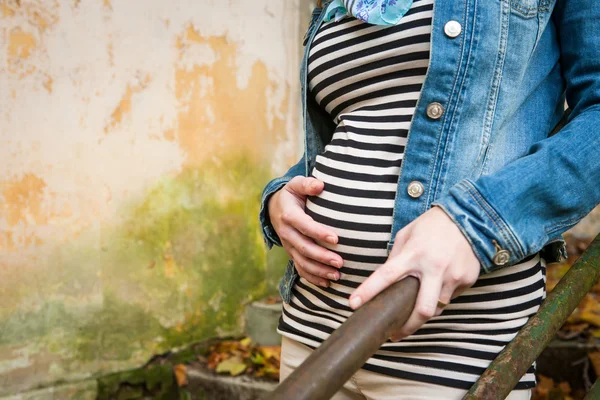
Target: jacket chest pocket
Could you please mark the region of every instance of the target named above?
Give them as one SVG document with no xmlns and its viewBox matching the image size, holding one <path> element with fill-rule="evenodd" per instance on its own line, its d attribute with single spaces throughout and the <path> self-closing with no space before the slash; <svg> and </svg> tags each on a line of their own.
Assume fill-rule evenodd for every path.
<svg viewBox="0 0 600 400">
<path fill-rule="evenodd" d="M 537 46 L 542 35 L 550 19 L 556 0 L 499 0 L 509 7 L 511 16 L 510 21 L 511 28 L 514 37 L 518 37 L 524 47 L 515 50 L 532 54 Z"/>
<path fill-rule="evenodd" d="M 550 11 L 555 4 L 556 0 L 506 0 L 510 2 L 511 9 L 514 13 L 519 15 L 525 18 L 533 18 L 537 17 L 541 13 L 545 13 Z"/>
</svg>

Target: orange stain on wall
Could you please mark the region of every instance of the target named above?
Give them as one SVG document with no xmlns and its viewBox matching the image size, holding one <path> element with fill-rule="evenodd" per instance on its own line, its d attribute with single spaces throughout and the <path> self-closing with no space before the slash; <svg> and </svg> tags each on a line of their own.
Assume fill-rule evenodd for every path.
<svg viewBox="0 0 600 400">
<path fill-rule="evenodd" d="M 52 225 L 67 220 L 72 222 L 73 210 L 69 204 L 55 204 L 56 194 L 50 191 L 45 181 L 33 173 L 28 173 L 17 179 L 0 181 L 0 221 L 3 221 L 6 228 L 0 231 L 0 250 L 17 251 L 23 248 L 42 244 L 42 240 L 37 236 L 35 228 L 45 225 Z"/>
<path fill-rule="evenodd" d="M 0 214 L 4 219 L 9 227 L 13 227 L 18 224 L 31 225 L 45 224 L 49 220 L 43 209 L 43 203 L 46 187 L 46 182 L 33 174 L 26 174 L 21 179 L 8 181 L 0 184 L 1 191 L 3 200 Z"/>
<path fill-rule="evenodd" d="M 7 36 L 8 41 L 7 52 L 8 70 L 12 73 L 22 78 L 36 73 L 41 80 L 45 74 L 36 67 L 34 55 L 38 53 L 42 54 L 46 53 L 43 43 L 43 33 L 58 22 L 58 10 L 60 6 L 59 1 L 39 0 L 18 1 L 14 0 L 2 0 L 0 6 L 0 12 L 3 18 L 14 18 L 8 23 L 12 25 Z"/>
<path fill-rule="evenodd" d="M 40 12 L 36 11 L 32 11 L 32 17 L 35 22 L 35 25 L 42 31 L 46 30 L 50 24 L 50 23 L 47 19 L 47 17 L 43 16 Z"/>
<path fill-rule="evenodd" d="M 150 76 L 147 74 L 145 78 L 135 85 L 128 85 L 126 89 L 125 93 L 114 110 L 111 116 L 109 124 L 105 126 L 104 131 L 106 133 L 108 133 L 118 125 L 120 124 L 125 114 L 131 113 L 132 103 L 132 98 L 135 93 L 139 93 L 147 87 L 151 80 Z"/>
<path fill-rule="evenodd" d="M 182 57 L 188 48 L 200 44 L 209 46 L 216 55 L 216 61 L 210 65 L 195 65 L 191 68 L 177 68 L 175 75 L 175 91 L 181 110 L 178 115 L 175 136 L 180 146 L 186 154 L 186 165 L 200 166 L 204 160 L 226 153 L 243 152 L 263 160 L 266 153 L 286 132 L 285 117 L 288 105 L 288 93 L 275 111 L 270 108 L 267 89 L 276 90 L 278 83 L 269 80 L 267 68 L 263 62 L 257 61 L 253 64 L 247 86 L 241 90 L 237 85 L 236 57 L 240 54 L 237 45 L 228 41 L 224 36 L 202 37 L 191 25 L 177 41 L 177 47 Z M 274 114 L 270 122 L 268 114 Z"/>
<path fill-rule="evenodd" d="M 24 31 L 19 27 L 15 27 L 17 28 L 12 29 L 9 35 L 8 48 L 8 52 L 9 58 L 16 58 L 27 59 L 31 55 L 32 51 L 37 45 L 35 37 L 30 33 Z"/>
<path fill-rule="evenodd" d="M 3 0 L 0 4 L 0 10 L 2 14 L 3 17 L 11 17 L 15 15 L 15 11 L 11 8 L 8 6 L 7 2 Z"/>
<path fill-rule="evenodd" d="M 4 231 L 0 233 L 0 250 L 14 251 L 16 250 L 16 246 L 13 237 L 13 232 L 11 231 Z"/>
<path fill-rule="evenodd" d="M 44 88 L 50 93 L 52 93 L 53 83 L 54 81 L 51 76 L 47 75 L 46 78 L 43 83 Z"/>
</svg>

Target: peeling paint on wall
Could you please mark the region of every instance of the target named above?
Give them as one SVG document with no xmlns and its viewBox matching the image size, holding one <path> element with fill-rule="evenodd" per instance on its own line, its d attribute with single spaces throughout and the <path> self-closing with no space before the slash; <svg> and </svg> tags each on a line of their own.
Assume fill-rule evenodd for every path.
<svg viewBox="0 0 600 400">
<path fill-rule="evenodd" d="M 3 29 L 2 35 L 6 38 L 7 43 L 6 48 L 7 71 L 21 79 L 30 75 L 34 74 L 39 70 L 36 66 L 28 61 L 39 49 L 41 45 L 41 35 L 51 26 L 55 24 L 58 20 L 55 10 L 59 3 L 32 1 L 2 0 L 1 9 L 3 19 L 8 22 L 7 27 Z M 16 20 L 21 20 L 20 24 L 9 24 Z"/>
<path fill-rule="evenodd" d="M 285 140 L 285 118 L 288 107 L 287 94 L 280 103 L 278 108 L 269 110 L 269 91 L 274 91 L 279 83 L 270 80 L 267 68 L 263 62 L 257 61 L 251 66 L 251 72 L 245 87 L 240 88 L 237 83 L 236 58 L 240 50 L 224 36 L 202 37 L 192 26 L 188 26 L 185 32 L 177 41 L 177 47 L 180 51 L 180 61 L 185 51 L 197 45 L 208 46 L 214 55 L 216 61 L 208 65 L 195 65 L 190 68 L 180 67 L 175 70 L 175 93 L 179 103 L 184 105 L 177 117 L 177 141 L 186 154 L 186 165 L 197 165 L 209 158 L 237 151 L 250 152 L 254 153 L 257 160 L 263 156 L 264 147 L 258 143 L 274 143 Z"/>
<path fill-rule="evenodd" d="M 26 174 L 21 179 L 10 181 L 5 181 L 0 187 L 0 191 L 4 200 L 0 212 L 0 216 L 6 223 L 7 227 L 3 229 L 0 235 L 0 249 L 4 249 L 8 251 L 13 251 L 20 247 L 28 247 L 34 245 L 39 245 L 43 242 L 36 236 L 34 232 L 21 233 L 20 236 L 18 230 L 14 229 L 16 225 L 21 225 L 21 232 L 23 228 L 29 227 L 46 224 L 49 218 L 51 217 L 43 207 L 43 196 L 46 186 L 45 182 L 38 177 L 32 174 Z M 17 240 L 21 242 L 15 242 Z"/>
<path fill-rule="evenodd" d="M 18 58 L 25 59 L 29 58 L 33 49 L 35 48 L 37 44 L 34 37 L 31 33 L 23 32 L 20 27 L 12 29 L 9 35 L 8 54 L 9 60 Z"/>
<path fill-rule="evenodd" d="M 143 79 L 138 79 L 135 85 L 128 85 L 123 96 L 120 100 L 118 105 L 115 108 L 111 115 L 109 125 L 104 128 L 105 133 L 109 133 L 115 126 L 121 123 L 124 115 L 131 112 L 132 104 L 132 96 L 136 93 L 138 93 L 145 89 L 151 80 L 150 75 L 146 75 Z"/>
<path fill-rule="evenodd" d="M 44 181 L 38 177 L 32 174 L 28 174 L 17 180 L 4 182 L 2 186 L 2 195 L 4 199 L 3 206 L 3 216 L 9 227 L 14 227 L 17 223 L 21 222 L 27 225 L 43 224 L 47 222 L 46 216 L 42 211 L 42 198 L 46 185 Z"/>
<path fill-rule="evenodd" d="M 299 1 L 257 0 L 253 2 L 209 0 L 194 3 L 157 1 L 0 0 L 0 71 L 5 78 L 0 95 L 0 296 L 0 396 L 140 366 L 154 354 L 210 336 L 238 332 L 244 303 L 274 290 L 284 263 L 281 252 L 267 259 L 257 220 L 260 192 L 266 181 L 295 161 L 298 153 L 298 37 Z"/>
</svg>

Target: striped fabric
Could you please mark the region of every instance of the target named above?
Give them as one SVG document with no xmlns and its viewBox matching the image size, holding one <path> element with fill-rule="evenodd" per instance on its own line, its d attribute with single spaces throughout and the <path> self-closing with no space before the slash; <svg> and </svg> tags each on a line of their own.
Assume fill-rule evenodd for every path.
<svg viewBox="0 0 600 400">
<path fill-rule="evenodd" d="M 312 175 L 326 183 L 323 192 L 307 199 L 306 212 L 317 221 L 332 227 L 339 236 L 339 244 L 318 243 L 341 255 L 344 261 L 340 279 L 324 289 L 300 277 L 293 288 L 291 304 L 285 304 L 277 332 L 315 348 L 352 314 L 348 301 L 350 293 L 387 259 L 386 246 L 390 239 L 396 187 L 411 121 L 427 70 L 429 58 L 433 0 L 415 0 L 409 11 L 396 26 L 374 26 L 350 17 L 322 25 L 310 46 L 308 64 L 308 80 L 310 92 L 335 121 L 337 127 L 331 141 L 317 158 Z M 387 342 L 362 368 L 396 377 L 467 390 L 507 343 L 538 309 L 545 295 L 545 261 L 536 255 L 518 264 L 481 277 L 474 286 L 452 301 L 440 316 L 433 318 L 414 334 L 398 343 Z M 536 386 L 533 365 L 515 389 L 524 389 Z"/>
</svg>

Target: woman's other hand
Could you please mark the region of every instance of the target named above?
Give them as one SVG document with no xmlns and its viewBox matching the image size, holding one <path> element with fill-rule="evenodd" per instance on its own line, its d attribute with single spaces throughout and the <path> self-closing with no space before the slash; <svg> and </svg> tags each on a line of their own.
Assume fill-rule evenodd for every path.
<svg viewBox="0 0 600 400">
<path fill-rule="evenodd" d="M 318 244 L 318 242 L 336 244 L 338 240 L 337 234 L 329 227 L 317 222 L 305 213 L 306 197 L 317 195 L 324 189 L 324 182 L 311 177 L 296 176 L 283 187 L 271 196 L 268 203 L 268 210 L 271 223 L 278 235 L 285 250 L 293 260 L 299 275 L 314 284 L 325 287 L 329 286 L 330 280 L 338 280 L 340 275 L 338 270 L 343 264 L 342 258 L 337 254 Z"/>
<path fill-rule="evenodd" d="M 355 310 L 392 284 L 408 276 L 413 276 L 420 280 L 420 286 L 415 307 L 406 324 L 392 334 L 391 340 L 396 341 L 414 333 L 428 320 L 435 315 L 441 314 L 443 306 L 438 301 L 445 304 L 475 283 L 480 273 L 480 264 L 467 240 L 456 225 L 440 207 L 432 207 L 397 233 L 393 247 L 386 262 L 372 273 L 350 296 L 350 306 Z"/>
</svg>

